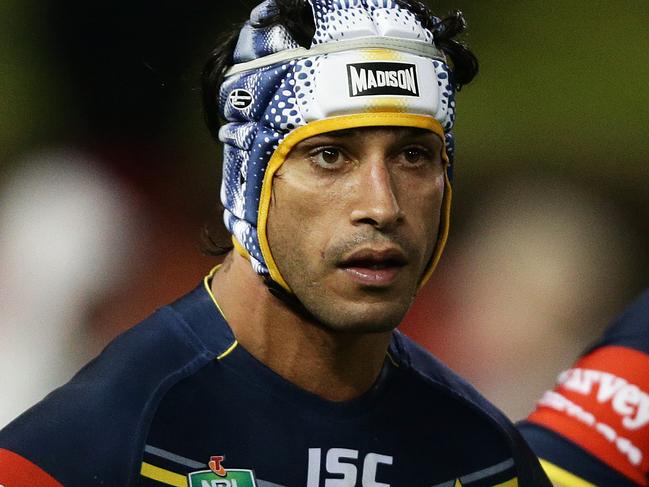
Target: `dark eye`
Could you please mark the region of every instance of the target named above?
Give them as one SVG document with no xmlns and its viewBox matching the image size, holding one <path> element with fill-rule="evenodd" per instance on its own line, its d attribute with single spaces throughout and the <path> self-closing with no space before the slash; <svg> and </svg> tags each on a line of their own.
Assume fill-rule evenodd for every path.
<svg viewBox="0 0 649 487">
<path fill-rule="evenodd" d="M 341 163 L 343 158 L 342 157 L 341 151 L 335 148 L 323 148 L 313 155 L 312 158 L 316 164 L 322 167 L 329 167 L 337 165 Z"/>
<path fill-rule="evenodd" d="M 425 155 L 423 151 L 419 149 L 415 148 L 409 148 L 404 151 L 404 156 L 407 162 L 411 164 L 418 164 L 424 159 Z"/>
</svg>

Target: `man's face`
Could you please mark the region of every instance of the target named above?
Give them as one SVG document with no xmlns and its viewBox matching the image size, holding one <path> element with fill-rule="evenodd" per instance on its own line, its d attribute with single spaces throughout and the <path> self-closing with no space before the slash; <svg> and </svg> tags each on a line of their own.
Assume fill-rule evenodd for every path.
<svg viewBox="0 0 649 487">
<path fill-rule="evenodd" d="M 364 128 L 328 133 L 308 138 L 296 145 L 275 175 L 267 225 L 268 242 L 278 268 L 296 296 L 324 327 L 332 330 L 362 332 L 391 330 L 399 324 L 411 304 L 436 244 L 444 186 L 444 176 L 441 139 L 434 133 L 420 129 L 395 127 L 391 128 Z"/>
</svg>

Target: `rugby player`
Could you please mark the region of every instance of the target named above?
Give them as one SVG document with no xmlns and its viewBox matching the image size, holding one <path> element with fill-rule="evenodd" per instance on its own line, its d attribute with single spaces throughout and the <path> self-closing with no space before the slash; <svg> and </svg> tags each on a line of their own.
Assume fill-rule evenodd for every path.
<svg viewBox="0 0 649 487">
<path fill-rule="evenodd" d="M 542 460 L 544 468 L 555 485 L 570 487 L 610 486 L 615 487 L 649 486 L 649 289 L 618 319 L 606 331 L 577 361 L 570 369 L 560 374 L 555 389 L 544 394 L 538 403 L 537 409 L 519 427 L 525 437 Z"/>
<path fill-rule="evenodd" d="M 209 126 L 224 146 L 221 200 L 234 248 L 196 289 L 118 338 L 70 381 L 0 432 L 0 483 L 6 486 L 175 486 L 283 487 L 549 486 L 538 461 L 513 425 L 472 387 L 395 329 L 439 260 L 447 236 L 450 205 L 455 92 L 478 72 L 475 57 L 453 37 L 465 28 L 460 12 L 441 21 L 417 1 L 395 0 L 267 0 L 253 10 L 248 21 L 216 49 L 204 72 L 205 108 Z"/>
</svg>

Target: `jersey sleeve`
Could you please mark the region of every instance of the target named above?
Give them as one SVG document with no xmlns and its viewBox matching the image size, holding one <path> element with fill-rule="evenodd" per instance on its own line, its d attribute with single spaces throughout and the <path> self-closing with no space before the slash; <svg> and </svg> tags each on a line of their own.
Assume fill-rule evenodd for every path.
<svg viewBox="0 0 649 487">
<path fill-rule="evenodd" d="M 30 487 L 34 486 L 45 487 L 63 487 L 63 485 L 38 466 L 33 463 L 29 460 L 9 450 L 0 448 L 0 485 L 8 487 Z"/>
<path fill-rule="evenodd" d="M 190 333 L 183 330 L 183 325 L 168 307 L 162 309 L 144 322 L 126 332 L 113 342 L 96 358 L 89 363 L 66 384 L 51 393 L 0 431 L 0 447 L 34 463 L 66 486 L 126 486 L 138 472 L 144 442 L 150 422 L 158 403 L 169 387 L 207 362 L 211 356 L 198 354 Z M 12 467 L 12 475 L 24 482 L 29 479 L 27 470 Z M 12 465 L 28 465 L 17 460 L 18 456 L 12 456 Z M 0 482 L 6 487 L 22 484 Z M 29 485 L 42 485 L 35 482 Z"/>
<path fill-rule="evenodd" d="M 110 343 L 102 353 L 85 366 L 66 384 L 51 393 L 0 431 L 0 474 L 11 480 L 0 479 L 0 486 L 13 487 L 24 485 L 49 487 L 53 485 L 78 486 L 130 486 L 139 475 L 144 445 L 152 419 L 160 401 L 174 384 L 195 373 L 224 351 L 230 337 L 219 333 L 211 297 L 200 287 L 171 305 L 163 307 L 147 319 L 129 330 Z M 40 484 L 31 478 L 32 472 L 50 476 Z"/>
<path fill-rule="evenodd" d="M 545 392 L 537 404 L 537 408 L 519 428 L 535 451 L 543 460 L 549 475 L 557 482 L 569 485 L 584 485 L 649 486 L 649 310 L 649 292 L 639 298 L 573 366 L 559 375 L 555 388 Z"/>
</svg>

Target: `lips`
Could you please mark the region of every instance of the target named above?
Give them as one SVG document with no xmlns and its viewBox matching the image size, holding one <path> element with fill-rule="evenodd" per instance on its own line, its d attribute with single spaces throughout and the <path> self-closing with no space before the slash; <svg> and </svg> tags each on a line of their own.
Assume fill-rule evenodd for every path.
<svg viewBox="0 0 649 487">
<path fill-rule="evenodd" d="M 400 249 L 394 248 L 388 249 L 361 249 L 344 258 L 338 265 L 351 279 L 360 284 L 368 286 L 377 286 L 381 287 L 390 285 L 396 278 L 399 272 L 408 262 L 404 254 Z"/>
</svg>

